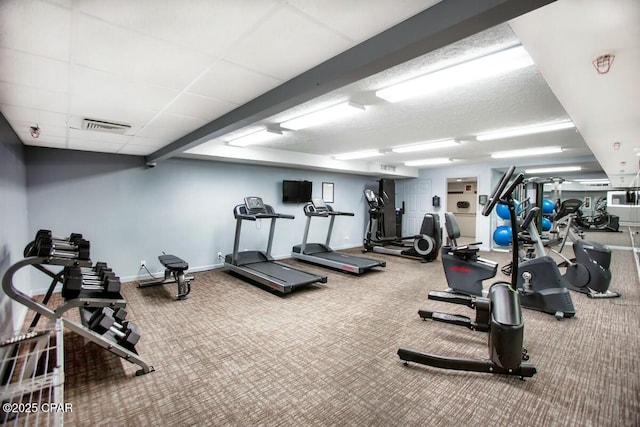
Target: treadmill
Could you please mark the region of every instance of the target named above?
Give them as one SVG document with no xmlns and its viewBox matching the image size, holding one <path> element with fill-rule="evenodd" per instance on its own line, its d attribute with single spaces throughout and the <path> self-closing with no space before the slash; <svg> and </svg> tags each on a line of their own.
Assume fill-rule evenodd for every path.
<svg viewBox="0 0 640 427">
<path fill-rule="evenodd" d="M 334 222 L 336 216 L 354 216 L 353 213 L 335 211 L 321 199 L 312 199 L 312 201 L 306 204 L 303 208 L 307 219 L 302 244 L 294 246 L 292 250 L 292 257 L 308 262 L 328 267 L 355 274 L 361 274 L 375 267 L 386 267 L 386 262 L 368 258 L 361 257 L 335 252 L 329 245 L 333 228 Z M 307 243 L 308 234 L 312 217 L 330 217 L 330 222 L 325 243 Z"/>
<path fill-rule="evenodd" d="M 265 205 L 260 197 L 245 197 L 245 204 L 237 205 L 234 209 L 234 216 L 236 220 L 236 226 L 233 253 L 225 256 L 225 268 L 236 273 L 266 286 L 281 293 L 288 293 L 299 288 L 318 282 L 326 283 L 328 276 L 322 276 L 275 261 L 271 254 L 272 245 L 276 219 L 280 218 L 293 220 L 295 216 L 275 213 L 271 205 Z M 270 219 L 271 223 L 266 252 L 258 251 L 239 251 L 239 247 L 242 221 L 246 220 L 255 221 L 259 219 Z"/>
</svg>

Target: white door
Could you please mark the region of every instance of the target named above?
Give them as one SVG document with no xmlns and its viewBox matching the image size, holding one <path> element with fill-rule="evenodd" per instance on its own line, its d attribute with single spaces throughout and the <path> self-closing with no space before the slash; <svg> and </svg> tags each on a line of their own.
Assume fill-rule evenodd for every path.
<svg viewBox="0 0 640 427">
<path fill-rule="evenodd" d="M 405 182 L 405 193 L 406 197 L 405 204 L 405 214 L 403 220 L 403 235 L 414 235 L 419 234 L 424 215 L 428 212 L 432 211 L 431 201 L 432 195 L 432 191 L 431 180 L 422 179 Z"/>
</svg>

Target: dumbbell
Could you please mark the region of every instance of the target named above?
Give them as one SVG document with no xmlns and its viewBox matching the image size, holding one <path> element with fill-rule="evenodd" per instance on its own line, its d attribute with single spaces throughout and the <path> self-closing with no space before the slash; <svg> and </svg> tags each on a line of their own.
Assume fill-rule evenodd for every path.
<svg viewBox="0 0 640 427">
<path fill-rule="evenodd" d="M 93 267 L 81 267 L 81 270 L 83 274 L 94 274 L 100 270 L 108 268 L 108 266 L 106 262 L 96 262 Z"/>
<path fill-rule="evenodd" d="M 40 238 L 46 238 L 51 239 L 55 241 L 62 242 L 73 242 L 84 237 L 81 233 L 72 233 L 68 236 L 53 236 L 51 230 L 41 229 L 36 233 L 35 241 L 36 241 Z"/>
<path fill-rule="evenodd" d="M 90 260 L 90 244 L 88 240 L 83 239 L 81 234 L 76 233 L 72 233 L 68 238 L 52 236 L 50 230 L 39 230 L 34 241 L 35 256 L 41 256 L 67 258 L 76 258 L 86 260 Z"/>
<path fill-rule="evenodd" d="M 102 335 L 108 332 L 113 332 L 117 342 L 122 345 L 134 346 L 139 341 L 140 336 L 136 331 L 136 326 L 132 322 L 123 320 L 126 316 L 126 312 L 123 308 L 116 311 L 110 308 L 106 307 L 101 310 L 95 311 L 89 321 L 89 329 L 90 329 Z M 116 322 L 117 318 L 121 323 Z"/>
<path fill-rule="evenodd" d="M 75 298 L 79 296 L 80 292 L 84 290 L 105 292 L 106 293 L 118 293 L 121 288 L 121 283 L 119 277 L 110 269 L 102 269 L 98 276 L 85 276 L 79 267 L 66 267 L 64 271 L 64 278 L 62 292 L 63 298 Z"/>
</svg>

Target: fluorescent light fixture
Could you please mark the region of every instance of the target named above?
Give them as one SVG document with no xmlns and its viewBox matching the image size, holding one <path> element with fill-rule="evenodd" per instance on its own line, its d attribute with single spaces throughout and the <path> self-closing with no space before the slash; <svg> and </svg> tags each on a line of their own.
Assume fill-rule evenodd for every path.
<svg viewBox="0 0 640 427">
<path fill-rule="evenodd" d="M 237 146 L 244 147 L 242 146 L 254 145 L 266 142 L 274 139 L 278 136 L 283 136 L 282 132 L 278 130 L 268 129 L 264 129 L 240 137 L 232 140 L 228 141 L 228 145 Z"/>
<path fill-rule="evenodd" d="M 581 170 L 581 166 L 566 166 L 564 167 L 552 167 L 542 168 L 526 169 L 525 172 L 527 174 L 550 173 L 562 172 L 579 171 Z"/>
<path fill-rule="evenodd" d="M 577 179 L 577 182 L 609 182 L 611 181 L 607 178 L 592 178 L 594 179 L 589 178 L 585 178 L 583 179 Z"/>
<path fill-rule="evenodd" d="M 491 154 L 491 158 L 498 159 L 520 157 L 535 156 L 547 154 L 559 153 L 563 151 L 561 147 L 555 146 L 553 147 L 540 147 L 528 149 L 514 150 L 508 151 L 496 152 Z"/>
<path fill-rule="evenodd" d="M 399 83 L 377 91 L 376 96 L 392 103 L 418 96 L 424 95 L 430 92 L 461 85 L 486 78 L 491 76 L 505 73 L 532 65 L 533 61 L 524 48 L 520 45 L 475 59 L 432 72 L 416 78 Z"/>
<path fill-rule="evenodd" d="M 293 119 L 283 122 L 280 126 L 287 129 L 297 130 L 332 121 L 334 120 L 359 111 L 365 111 L 365 107 L 363 105 L 350 101 L 348 101 L 315 111 Z"/>
<path fill-rule="evenodd" d="M 430 158 L 432 159 L 427 159 L 408 161 L 404 163 L 407 166 L 424 166 L 437 165 L 451 163 L 452 161 L 451 159 L 447 158 Z"/>
<path fill-rule="evenodd" d="M 461 143 L 453 139 L 445 139 L 447 140 L 430 141 L 428 142 L 404 145 L 392 148 L 391 152 L 392 151 L 396 153 L 405 153 L 435 149 L 451 147 L 459 145 Z"/>
<path fill-rule="evenodd" d="M 370 150 L 366 150 L 354 152 L 339 154 L 332 157 L 337 160 L 349 160 L 366 158 L 373 157 L 381 156 L 384 154 L 377 150 L 374 149 Z"/>
<path fill-rule="evenodd" d="M 597 180 L 595 181 L 580 181 L 577 183 L 584 185 L 609 185 L 611 181 L 607 180 L 601 181 Z"/>
<path fill-rule="evenodd" d="M 571 120 L 566 121 L 545 123 L 537 125 L 531 126 L 512 128 L 504 129 L 493 132 L 477 135 L 476 138 L 479 141 L 484 141 L 508 138 L 526 135 L 528 135 L 549 132 L 572 128 L 576 127 Z"/>
</svg>

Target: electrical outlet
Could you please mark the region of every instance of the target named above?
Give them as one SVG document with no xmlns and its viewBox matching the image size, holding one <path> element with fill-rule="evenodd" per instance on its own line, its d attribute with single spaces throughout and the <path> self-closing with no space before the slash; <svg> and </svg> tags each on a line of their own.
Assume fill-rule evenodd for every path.
<svg viewBox="0 0 640 427">
<path fill-rule="evenodd" d="M 217 259 L 222 259 L 223 257 L 223 256 L 222 252 L 218 252 L 217 257 L 219 258 Z"/>
<path fill-rule="evenodd" d="M 347 233 L 347 235 L 345 235 L 345 241 L 347 241 L 351 238 L 350 237 Z"/>
<path fill-rule="evenodd" d="M 146 262 L 145 260 L 141 260 L 140 263 L 140 267 L 143 268 L 146 266 Z"/>
</svg>

